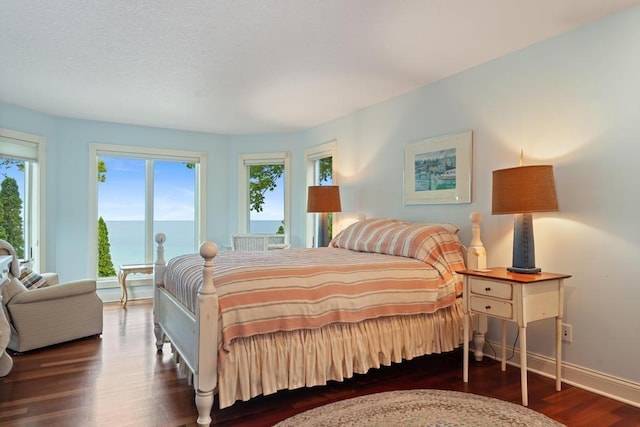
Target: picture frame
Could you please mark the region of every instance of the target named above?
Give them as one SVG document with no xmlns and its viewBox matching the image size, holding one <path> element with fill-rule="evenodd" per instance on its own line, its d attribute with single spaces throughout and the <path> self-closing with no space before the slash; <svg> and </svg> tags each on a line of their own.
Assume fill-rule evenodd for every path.
<svg viewBox="0 0 640 427">
<path fill-rule="evenodd" d="M 406 145 L 404 155 L 404 205 L 425 204 L 450 204 L 471 203 L 472 134 L 472 130 L 460 133 L 430 138 Z"/>
</svg>

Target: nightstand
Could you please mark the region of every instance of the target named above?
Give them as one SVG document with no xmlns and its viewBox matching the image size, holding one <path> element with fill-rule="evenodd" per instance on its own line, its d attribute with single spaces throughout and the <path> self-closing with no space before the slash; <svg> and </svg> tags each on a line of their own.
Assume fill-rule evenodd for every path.
<svg viewBox="0 0 640 427">
<path fill-rule="evenodd" d="M 501 320 L 501 338 L 502 342 L 501 363 L 502 372 L 506 370 L 506 321 L 516 322 L 519 328 L 522 401 L 523 406 L 528 406 L 526 330 L 527 323 L 551 317 L 556 317 L 556 390 L 561 391 L 561 332 L 563 312 L 563 280 L 571 277 L 570 275 L 549 273 L 527 274 L 512 273 L 505 268 L 491 268 L 484 271 L 465 270 L 456 272 L 464 276 L 463 287 L 464 336 L 469 337 L 470 313 L 490 316 Z M 464 343 L 463 370 L 463 380 L 468 383 L 469 343 L 465 338 Z"/>
</svg>

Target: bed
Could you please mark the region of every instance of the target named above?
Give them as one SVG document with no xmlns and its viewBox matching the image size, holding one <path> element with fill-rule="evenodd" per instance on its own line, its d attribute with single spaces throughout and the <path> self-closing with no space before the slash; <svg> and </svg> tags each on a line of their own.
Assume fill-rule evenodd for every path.
<svg viewBox="0 0 640 427">
<path fill-rule="evenodd" d="M 351 225 L 332 240 L 328 248 L 296 249 L 255 253 L 239 252 L 218 252 L 214 242 L 203 242 L 199 254 L 180 255 L 165 263 L 164 254 L 165 235 L 156 235 L 158 257 L 154 269 L 154 328 L 158 352 L 169 342 L 180 367 L 193 379 L 199 425 L 210 425 L 215 393 L 221 409 L 262 394 L 267 395 L 279 390 L 322 385 L 331 380 L 341 381 L 358 373 L 427 354 L 451 351 L 463 344 L 463 316 L 461 304 L 462 278 L 454 272 L 465 269 L 463 246 L 457 235 L 457 227 L 447 224 L 420 224 L 388 219 L 367 219 Z"/>
</svg>

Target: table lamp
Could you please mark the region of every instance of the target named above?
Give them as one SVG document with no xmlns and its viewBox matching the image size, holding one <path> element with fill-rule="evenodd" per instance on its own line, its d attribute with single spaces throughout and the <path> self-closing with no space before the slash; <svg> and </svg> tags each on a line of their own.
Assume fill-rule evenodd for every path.
<svg viewBox="0 0 640 427">
<path fill-rule="evenodd" d="M 549 165 L 522 166 L 493 171 L 492 208 L 492 214 L 515 214 L 513 246 L 513 256 L 512 267 L 506 269 L 512 272 L 529 274 L 540 273 L 541 269 L 535 267 L 535 255 L 532 213 L 558 211 L 558 204 L 554 180 L 553 167 Z"/>
<path fill-rule="evenodd" d="M 341 207 L 339 187 L 337 186 L 308 186 L 307 211 L 309 213 L 321 213 L 321 225 L 322 230 L 317 243 L 318 247 L 328 245 L 328 230 L 327 213 L 341 212 Z"/>
</svg>

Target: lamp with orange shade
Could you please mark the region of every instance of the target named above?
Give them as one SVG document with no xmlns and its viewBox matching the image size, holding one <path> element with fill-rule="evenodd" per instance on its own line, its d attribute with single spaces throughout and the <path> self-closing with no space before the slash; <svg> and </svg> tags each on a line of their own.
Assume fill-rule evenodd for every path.
<svg viewBox="0 0 640 427">
<path fill-rule="evenodd" d="M 541 272 L 540 268 L 535 267 L 535 254 L 532 213 L 558 211 L 558 204 L 554 180 L 553 167 L 549 165 L 537 165 L 535 166 L 523 166 L 493 171 L 492 214 L 515 214 L 512 265 L 508 270 L 519 273 L 532 274 Z"/>
<path fill-rule="evenodd" d="M 327 213 L 341 212 L 341 207 L 339 187 L 337 186 L 308 186 L 307 211 L 309 213 L 320 213 L 321 215 L 320 228 L 321 226 L 321 232 L 317 239 L 317 246 L 327 246 L 329 242 L 328 233 Z"/>
</svg>

